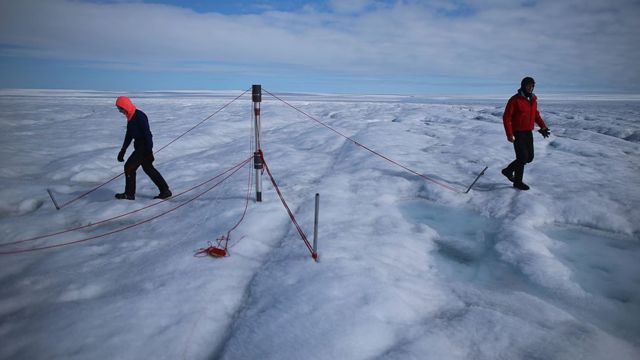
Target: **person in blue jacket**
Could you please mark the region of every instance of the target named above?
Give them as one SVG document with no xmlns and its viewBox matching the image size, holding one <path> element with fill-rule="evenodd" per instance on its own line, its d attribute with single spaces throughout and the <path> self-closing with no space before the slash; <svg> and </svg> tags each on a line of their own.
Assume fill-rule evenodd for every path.
<svg viewBox="0 0 640 360">
<path fill-rule="evenodd" d="M 134 150 L 127 160 L 124 165 L 125 181 L 125 189 L 124 193 L 118 193 L 114 196 L 119 199 L 135 200 L 136 186 L 136 170 L 141 166 L 145 172 L 159 189 L 160 193 L 153 198 L 160 199 L 170 198 L 172 194 L 166 181 L 158 171 L 152 164 L 154 160 L 152 135 L 149 126 L 148 119 L 145 113 L 137 109 L 130 99 L 125 96 L 119 96 L 116 101 L 116 106 L 121 113 L 127 118 L 127 129 L 123 145 L 117 157 L 118 162 L 123 162 L 126 151 L 131 142 L 134 141 Z"/>
</svg>

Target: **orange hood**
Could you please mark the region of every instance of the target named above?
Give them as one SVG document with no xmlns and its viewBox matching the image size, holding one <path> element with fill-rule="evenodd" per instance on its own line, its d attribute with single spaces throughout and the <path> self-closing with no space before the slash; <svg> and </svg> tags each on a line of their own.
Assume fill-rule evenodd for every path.
<svg viewBox="0 0 640 360">
<path fill-rule="evenodd" d="M 126 111 L 127 119 L 130 120 L 133 116 L 136 110 L 135 106 L 129 98 L 125 96 L 119 96 L 116 101 L 116 106 L 122 108 Z"/>
</svg>

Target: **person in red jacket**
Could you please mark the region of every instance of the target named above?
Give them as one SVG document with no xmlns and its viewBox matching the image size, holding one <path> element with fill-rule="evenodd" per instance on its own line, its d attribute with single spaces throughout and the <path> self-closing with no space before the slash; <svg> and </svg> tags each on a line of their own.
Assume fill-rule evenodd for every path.
<svg viewBox="0 0 640 360">
<path fill-rule="evenodd" d="M 117 157 L 118 162 L 123 162 L 126 151 L 131 142 L 134 141 L 134 150 L 127 160 L 124 166 L 124 170 L 126 179 L 125 186 L 125 192 L 114 194 L 117 199 L 135 200 L 136 184 L 136 170 L 141 166 L 145 172 L 159 189 L 160 194 L 153 198 L 160 199 L 170 198 L 172 194 L 166 181 L 158 171 L 152 164 L 154 160 L 152 135 L 149 126 L 148 119 L 145 113 L 137 109 L 130 99 L 125 96 L 119 96 L 116 101 L 116 106 L 121 113 L 127 118 L 127 128 L 123 145 Z"/>
<path fill-rule="evenodd" d="M 545 139 L 548 137 L 550 132 L 537 109 L 537 98 L 533 92 L 535 82 L 533 78 L 529 77 L 524 77 L 521 82 L 521 86 L 517 93 L 510 98 L 507 104 L 503 117 L 503 121 L 506 134 L 508 141 L 514 144 L 516 159 L 500 172 L 512 182 L 514 187 L 521 190 L 529 190 L 529 186 L 523 182 L 524 166 L 533 160 L 534 156 L 533 136 L 534 122 L 540 127 L 539 131 Z"/>
</svg>

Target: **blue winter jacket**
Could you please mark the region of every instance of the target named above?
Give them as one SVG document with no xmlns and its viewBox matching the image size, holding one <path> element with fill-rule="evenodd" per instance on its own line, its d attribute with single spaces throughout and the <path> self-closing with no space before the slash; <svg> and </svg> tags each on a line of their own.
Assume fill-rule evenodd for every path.
<svg viewBox="0 0 640 360">
<path fill-rule="evenodd" d="M 126 150 L 133 139 L 134 141 L 134 149 L 145 154 L 152 153 L 153 145 L 152 134 L 149 126 L 148 119 L 145 113 L 136 109 L 134 114 L 127 123 L 127 130 L 122 148 Z"/>
</svg>

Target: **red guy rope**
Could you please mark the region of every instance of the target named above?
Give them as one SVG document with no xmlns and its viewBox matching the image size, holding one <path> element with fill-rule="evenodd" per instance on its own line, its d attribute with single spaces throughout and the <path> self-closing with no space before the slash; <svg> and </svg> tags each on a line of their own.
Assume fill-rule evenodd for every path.
<svg viewBox="0 0 640 360">
<path fill-rule="evenodd" d="M 313 258 L 316 259 L 317 255 L 313 250 L 312 246 L 308 240 L 306 235 L 297 221 L 293 213 L 286 202 L 266 162 L 263 154 L 261 150 L 258 150 L 260 155 L 262 159 L 263 164 L 270 178 L 272 183 L 278 194 L 282 203 L 284 206 L 291 220 L 295 226 L 302 239 L 309 250 Z"/>
<path fill-rule="evenodd" d="M 138 209 L 92 223 L 48 234 L 41 235 L 26 239 L 0 244 L 1 247 L 23 243 L 51 237 L 99 225 L 142 211 L 168 201 L 169 199 L 163 199 L 157 202 Z M 192 187 L 173 196 L 170 199 L 174 199 L 184 194 L 192 191 L 220 177 L 236 168 L 244 165 L 247 161 L 251 160 L 253 156 L 239 163 L 208 180 Z"/>
<path fill-rule="evenodd" d="M 279 100 L 295 110 L 299 112 L 333 132 L 357 145 L 379 157 L 398 166 L 411 173 L 424 179 L 434 183 L 451 191 L 458 193 L 463 193 L 463 192 L 448 185 L 433 179 L 425 175 L 419 173 L 409 168 L 366 146 L 362 144 L 350 137 L 342 133 L 319 120 L 300 109 L 299 109 L 286 101 L 268 91 L 263 88 L 263 90 L 272 96 L 276 99 Z"/>
<path fill-rule="evenodd" d="M 213 189 L 235 174 L 242 167 L 238 167 L 230 174 L 215 184 L 194 197 L 164 212 L 152 217 L 125 227 L 94 236 L 68 242 L 52 245 L 38 247 L 27 249 L 8 251 L 0 252 L 0 255 L 8 255 L 31 252 L 67 246 L 100 238 L 127 230 L 152 221 L 160 217 L 170 213 L 192 202 Z M 245 165 L 253 158 L 253 156 L 241 163 Z"/>
</svg>

